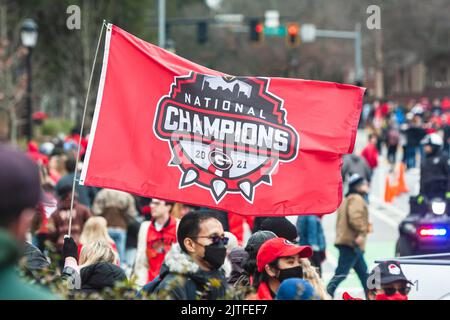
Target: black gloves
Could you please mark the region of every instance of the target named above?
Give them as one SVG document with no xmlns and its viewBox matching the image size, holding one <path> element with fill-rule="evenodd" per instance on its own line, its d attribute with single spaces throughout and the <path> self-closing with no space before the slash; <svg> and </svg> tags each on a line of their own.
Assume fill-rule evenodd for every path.
<svg viewBox="0 0 450 320">
<path fill-rule="evenodd" d="M 62 252 L 63 257 L 63 261 L 68 257 L 72 257 L 78 260 L 78 247 L 73 238 L 69 237 L 66 235 L 64 238 L 64 242 Z"/>
</svg>

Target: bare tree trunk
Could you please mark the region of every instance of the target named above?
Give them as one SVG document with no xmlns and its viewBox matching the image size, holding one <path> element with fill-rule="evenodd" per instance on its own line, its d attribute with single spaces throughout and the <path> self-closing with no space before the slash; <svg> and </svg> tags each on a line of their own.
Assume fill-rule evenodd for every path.
<svg viewBox="0 0 450 320">
<path fill-rule="evenodd" d="M 13 90 L 13 83 L 11 70 L 7 66 L 6 68 L 2 71 L 3 75 L 2 79 L 1 84 L 5 92 L 4 96 L 5 102 L 5 109 L 7 113 L 8 117 L 8 127 L 10 141 L 12 145 L 17 145 L 17 122 L 16 109 L 14 103 Z M 8 41 L 7 36 L 7 9 L 3 1 L 0 5 L 0 45 L 2 46 L 6 46 Z M 5 52 L 2 58 L 7 59 L 8 52 L 5 47 Z"/>
<path fill-rule="evenodd" d="M 10 128 L 10 141 L 13 146 L 17 145 L 18 132 L 17 131 L 18 121 L 17 123 L 16 109 L 13 105 L 9 110 Z"/>
</svg>

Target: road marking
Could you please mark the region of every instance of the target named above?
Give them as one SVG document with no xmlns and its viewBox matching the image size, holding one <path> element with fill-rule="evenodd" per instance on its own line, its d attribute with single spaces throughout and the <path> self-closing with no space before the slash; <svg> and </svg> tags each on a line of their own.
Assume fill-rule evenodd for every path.
<svg viewBox="0 0 450 320">
<path fill-rule="evenodd" d="M 370 202 L 373 203 L 377 204 L 378 206 L 383 207 L 387 210 L 392 212 L 396 214 L 402 218 L 402 219 L 407 216 L 407 212 L 406 214 L 404 210 L 399 209 L 393 205 L 385 202 L 374 196 L 371 196 L 370 198 Z"/>
<path fill-rule="evenodd" d="M 393 228 L 396 229 L 398 228 L 400 222 L 398 222 L 395 220 L 387 216 L 380 210 L 373 207 L 372 206 L 369 210 L 371 215 L 372 214 Z"/>
</svg>

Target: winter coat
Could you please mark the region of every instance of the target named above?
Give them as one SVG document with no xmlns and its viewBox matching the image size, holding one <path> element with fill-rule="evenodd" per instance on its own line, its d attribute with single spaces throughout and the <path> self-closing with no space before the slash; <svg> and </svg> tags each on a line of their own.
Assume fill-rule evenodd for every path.
<svg viewBox="0 0 450 320">
<path fill-rule="evenodd" d="M 46 256 L 35 246 L 34 245 L 27 242 L 25 242 L 23 248 L 23 255 L 26 259 L 26 262 L 25 267 L 30 271 L 41 270 L 46 269 L 50 267 L 50 263 Z"/>
<path fill-rule="evenodd" d="M 235 247 L 237 248 L 232 249 L 227 258 L 230 261 L 231 265 L 231 272 L 229 277 L 227 281 L 229 284 L 233 285 L 240 279 L 242 275 L 246 274 L 246 272 L 243 268 L 242 265 L 245 260 L 248 259 L 249 255 L 245 249 L 240 247 Z"/>
<path fill-rule="evenodd" d="M 65 209 L 59 208 L 56 212 L 52 214 L 50 218 L 47 226 L 49 234 L 48 235 L 50 240 L 54 242 L 59 250 L 61 250 L 64 242 L 64 235 L 68 234 L 69 220 L 70 213 L 70 209 Z M 79 238 L 85 223 L 91 217 L 91 213 L 89 209 L 85 206 L 78 203 L 74 203 L 74 208 L 73 212 L 72 223 L 71 236 L 77 244 L 79 242 Z"/>
<path fill-rule="evenodd" d="M 135 200 L 133 196 L 127 193 L 121 191 L 109 189 L 103 189 L 98 192 L 92 206 L 93 215 L 102 215 L 108 222 L 108 228 L 118 228 L 126 231 L 129 224 L 132 223 L 137 215 L 137 211 L 135 205 Z"/>
<path fill-rule="evenodd" d="M 361 154 L 363 158 L 364 157 L 366 159 L 367 163 L 372 170 L 376 168 L 378 164 L 378 151 L 375 145 L 370 143 L 363 149 L 363 150 Z"/>
<path fill-rule="evenodd" d="M 225 297 L 227 289 L 226 280 L 222 269 L 214 270 L 208 272 L 203 270 L 193 261 L 191 257 L 183 252 L 178 244 L 174 244 L 166 256 L 164 263 L 161 268 L 160 276 L 161 280 L 154 292 L 161 298 L 167 298 L 175 300 L 194 300 L 198 299 L 205 300 L 216 300 Z"/>
<path fill-rule="evenodd" d="M 388 131 L 388 133 L 387 142 L 388 146 L 395 146 L 399 144 L 400 136 L 400 134 L 398 130 L 393 128 Z"/>
<path fill-rule="evenodd" d="M 422 161 L 420 175 L 420 194 L 430 197 L 445 197 L 445 193 L 450 191 L 450 159 L 446 156 L 438 153 L 434 156 L 428 156 Z"/>
<path fill-rule="evenodd" d="M 80 271 L 81 281 L 81 290 L 85 293 L 91 293 L 98 292 L 106 288 L 113 288 L 116 282 L 120 282 L 126 280 L 127 278 L 124 271 L 118 266 L 114 264 L 105 262 L 99 262 L 82 268 Z"/>
<path fill-rule="evenodd" d="M 356 247 L 355 240 L 359 234 L 364 237 L 364 242 L 360 245 L 360 249 L 364 252 L 366 239 L 369 229 L 368 207 L 363 197 L 359 194 L 354 193 L 347 196 L 342 203 L 338 210 L 336 226 L 336 236 L 335 245 L 345 245 L 351 247 Z"/>
<path fill-rule="evenodd" d="M 16 241 L 4 230 L 0 229 L 0 300 L 54 300 L 58 298 L 46 290 L 35 285 L 27 284 L 24 280 L 20 278 L 17 268 L 18 262 L 21 255 L 20 249 Z"/>
<path fill-rule="evenodd" d="M 137 217 L 137 219 L 136 219 L 128 225 L 127 231 L 126 248 L 132 248 L 136 249 L 137 248 L 138 240 L 138 235 L 142 221 L 143 221 L 142 217 Z"/>
<path fill-rule="evenodd" d="M 423 128 L 419 126 L 412 126 L 405 130 L 405 133 L 407 142 L 407 146 L 414 147 L 419 147 L 422 139 L 426 136 L 426 130 Z"/>
<path fill-rule="evenodd" d="M 159 273 L 167 251 L 169 251 L 171 243 L 176 242 L 176 230 L 178 221 L 171 216 L 166 226 L 158 232 L 151 221 L 143 221 L 139 230 L 137 247 L 136 258 L 133 272 L 136 277 L 136 282 L 139 286 L 143 286 L 156 277 Z M 163 252 L 157 254 L 157 250 L 151 249 L 148 248 L 149 242 L 155 243 L 157 239 L 164 239 L 166 244 Z"/>
<path fill-rule="evenodd" d="M 323 228 L 319 217 L 311 215 L 306 216 L 300 216 L 297 221 L 297 228 L 300 241 L 300 245 L 307 245 L 312 247 L 313 251 L 325 251 L 326 247 L 325 238 Z"/>
</svg>

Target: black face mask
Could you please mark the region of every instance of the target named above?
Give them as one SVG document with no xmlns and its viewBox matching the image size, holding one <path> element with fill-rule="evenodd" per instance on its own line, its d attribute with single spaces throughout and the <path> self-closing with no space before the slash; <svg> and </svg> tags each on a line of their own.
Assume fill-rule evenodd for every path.
<svg viewBox="0 0 450 320">
<path fill-rule="evenodd" d="M 303 278 L 303 270 L 301 266 L 297 266 L 295 267 L 284 269 L 279 269 L 279 274 L 277 278 L 280 282 L 280 283 L 287 279 L 294 278 Z"/>
<path fill-rule="evenodd" d="M 226 247 L 221 243 L 217 244 L 213 244 L 205 246 L 205 254 L 203 258 L 212 268 L 216 270 L 220 268 L 224 263 L 226 256 Z"/>
</svg>

